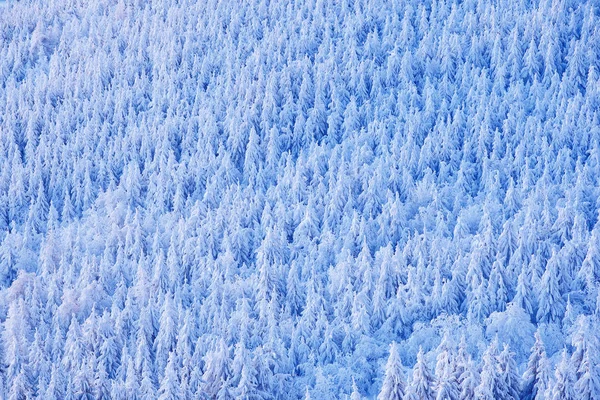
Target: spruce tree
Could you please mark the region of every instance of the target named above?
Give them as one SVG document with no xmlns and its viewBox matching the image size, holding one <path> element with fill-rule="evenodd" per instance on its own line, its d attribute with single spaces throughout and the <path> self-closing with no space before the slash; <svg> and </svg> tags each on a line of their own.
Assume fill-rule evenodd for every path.
<svg viewBox="0 0 600 400">
<path fill-rule="evenodd" d="M 182 398 L 181 385 L 178 375 L 176 357 L 174 352 L 170 352 L 163 378 L 160 384 L 158 392 L 158 400 L 174 400 Z"/>
<path fill-rule="evenodd" d="M 549 374 L 549 362 L 547 358 L 543 343 L 540 336 L 539 332 L 535 332 L 535 342 L 531 350 L 531 354 L 529 358 L 525 372 L 523 374 L 522 379 L 521 398 L 525 400 L 532 400 L 544 395 L 545 390 L 547 389 L 550 377 Z"/>
<path fill-rule="evenodd" d="M 575 383 L 575 376 L 566 348 L 562 352 L 561 359 L 556 368 L 555 375 L 554 385 L 551 392 L 551 400 L 574 400 L 576 399 L 574 387 Z"/>
<path fill-rule="evenodd" d="M 420 348 L 417 357 L 417 362 L 413 368 L 413 376 L 406 393 L 406 400 L 434 400 L 435 398 L 434 384 L 435 385 L 434 377 L 426 363 L 422 348 Z"/>
<path fill-rule="evenodd" d="M 402 364 L 397 347 L 397 345 L 394 341 L 390 346 L 390 353 L 385 368 L 383 385 L 378 396 L 378 400 L 403 400 L 405 393 L 405 386 L 406 386 Z"/>
<path fill-rule="evenodd" d="M 475 398 L 483 400 L 491 400 L 503 398 L 504 393 L 501 372 L 498 361 L 497 339 L 495 339 L 488 347 L 482 357 L 481 378 L 480 384 L 475 391 Z"/>
</svg>

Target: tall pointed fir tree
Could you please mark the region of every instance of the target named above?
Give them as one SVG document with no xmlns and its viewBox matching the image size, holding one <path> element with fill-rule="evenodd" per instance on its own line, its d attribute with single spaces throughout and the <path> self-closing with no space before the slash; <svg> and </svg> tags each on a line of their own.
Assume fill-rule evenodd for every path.
<svg viewBox="0 0 600 400">
<path fill-rule="evenodd" d="M 169 355 L 163 378 L 160 384 L 160 387 L 158 393 L 158 400 L 176 400 L 182 398 L 181 385 L 178 375 L 177 368 L 177 363 L 175 353 L 171 352 Z"/>
<path fill-rule="evenodd" d="M 417 361 L 413 369 L 413 375 L 407 390 L 405 400 L 435 400 L 435 393 L 434 388 L 435 382 L 434 377 L 426 363 L 423 350 L 420 347 L 417 357 Z"/>
<path fill-rule="evenodd" d="M 502 392 L 502 379 L 497 357 L 498 356 L 497 343 L 497 338 L 488 347 L 482 356 L 481 378 L 480 383 L 475 392 L 475 398 L 479 400 L 493 400 L 503 398 L 499 396 Z"/>
<path fill-rule="evenodd" d="M 359 390 L 354 378 L 352 380 L 352 392 L 350 396 L 350 400 L 362 400 L 362 397 Z"/>
<path fill-rule="evenodd" d="M 504 345 L 503 351 L 499 354 L 498 359 L 500 374 L 500 378 L 501 384 L 498 392 L 498 396 L 503 399 L 508 400 L 519 400 L 520 390 L 520 377 L 518 374 L 518 369 L 514 353 L 510 351 L 508 345 Z"/>
<path fill-rule="evenodd" d="M 577 399 L 588 400 L 600 398 L 600 369 L 598 353 L 596 346 L 590 345 L 585 350 L 581 365 L 579 367 L 578 371 L 579 378 L 575 384 L 575 396 Z"/>
<path fill-rule="evenodd" d="M 450 348 L 449 337 L 446 332 L 438 348 L 439 352 L 437 358 L 435 371 L 436 381 L 436 400 L 457 400 L 459 396 L 459 388 L 456 373 L 456 363 L 452 354 L 452 349 Z"/>
<path fill-rule="evenodd" d="M 561 359 L 556 368 L 555 373 L 555 378 L 551 393 L 550 400 L 573 400 L 577 399 L 574 388 L 575 382 L 575 375 L 566 348 L 562 352 Z"/>
<path fill-rule="evenodd" d="M 548 262 L 546 268 L 541 280 L 539 288 L 537 318 L 538 322 L 559 322 L 563 316 L 564 310 L 564 301 L 561 294 L 560 283 L 561 279 L 559 266 L 560 266 L 559 256 L 555 252 Z"/>
<path fill-rule="evenodd" d="M 406 386 L 403 369 L 396 342 L 393 342 L 390 346 L 390 353 L 385 367 L 384 378 L 381 390 L 378 396 L 378 400 L 403 400 L 405 393 L 405 386 Z"/>
<path fill-rule="evenodd" d="M 550 378 L 549 363 L 541 337 L 538 331 L 535 334 L 535 342 L 531 350 L 531 354 L 528 361 L 527 366 L 522 378 L 521 398 L 524 400 L 532 400 L 542 398 L 548 386 Z"/>
<path fill-rule="evenodd" d="M 210 396 L 216 396 L 219 391 L 230 375 L 229 356 L 229 351 L 224 340 L 220 339 L 216 344 L 214 349 L 205 355 L 205 368 L 203 378 L 203 390 Z"/>
</svg>

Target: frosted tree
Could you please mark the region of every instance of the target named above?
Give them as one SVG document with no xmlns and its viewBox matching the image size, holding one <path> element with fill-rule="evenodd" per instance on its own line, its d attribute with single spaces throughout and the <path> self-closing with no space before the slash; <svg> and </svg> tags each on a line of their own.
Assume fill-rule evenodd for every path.
<svg viewBox="0 0 600 400">
<path fill-rule="evenodd" d="M 539 288 L 537 316 L 537 320 L 541 322 L 558 322 L 562 317 L 564 310 L 564 301 L 561 295 L 559 269 L 559 264 L 558 255 L 554 254 L 548 262 L 546 269 L 542 277 Z"/>
<path fill-rule="evenodd" d="M 515 360 L 515 355 L 506 344 L 498 356 L 498 365 L 500 373 L 500 381 L 501 379 L 500 389 L 496 392 L 499 398 L 511 400 L 518 400 L 520 395 L 520 377 L 518 374 L 517 364 Z"/>
<path fill-rule="evenodd" d="M 142 379 L 140 385 L 140 399 L 146 400 L 148 399 L 152 399 L 157 397 L 157 390 L 152 378 L 151 372 L 148 366 L 144 365 L 142 372 Z"/>
<path fill-rule="evenodd" d="M 243 366 L 241 373 L 241 377 L 235 391 L 236 393 L 236 398 L 247 400 L 259 400 L 265 398 L 261 392 L 257 387 L 257 379 L 256 374 L 257 372 L 253 361 L 250 361 Z"/>
<path fill-rule="evenodd" d="M 72 317 L 67 334 L 65 342 L 65 351 L 62 362 L 67 370 L 74 370 L 79 369 L 84 361 L 85 348 L 85 344 L 83 340 L 80 325 L 76 317 Z"/>
<path fill-rule="evenodd" d="M 108 376 L 106 370 L 99 363 L 96 368 L 93 385 L 94 393 L 94 397 L 99 400 L 106 400 L 110 399 L 111 387 L 111 383 Z"/>
<path fill-rule="evenodd" d="M 159 322 L 160 326 L 154 345 L 156 353 L 156 364 L 159 371 L 164 370 L 170 353 L 175 350 L 178 325 L 178 315 L 175 303 L 175 301 L 171 295 L 166 294 Z"/>
<path fill-rule="evenodd" d="M 475 391 L 475 399 L 490 399 L 503 398 L 504 393 L 504 389 L 501 375 L 501 371 L 499 367 L 498 357 L 497 340 L 494 340 L 487 348 L 482 358 L 481 376 L 481 380 Z"/>
<path fill-rule="evenodd" d="M 209 395 L 214 396 L 216 395 L 223 384 L 229 377 L 229 358 L 227 346 L 223 340 L 219 340 L 216 344 L 214 349 L 205 356 L 205 371 L 203 377 L 204 384 L 203 388 Z"/>
<path fill-rule="evenodd" d="M 584 288 L 590 292 L 593 292 L 596 288 L 594 282 L 596 282 L 600 274 L 600 247 L 598 235 L 598 231 L 594 228 L 589 243 L 587 253 L 580 268 L 577 273 L 577 282 Z"/>
<path fill-rule="evenodd" d="M 535 343 L 531 350 L 531 354 L 529 358 L 525 372 L 523 374 L 522 378 L 521 399 L 536 399 L 543 396 L 548 387 L 550 378 L 549 363 L 546 354 L 543 342 L 542 341 L 539 332 L 535 332 Z"/>
<path fill-rule="evenodd" d="M 136 398 L 140 397 L 139 386 L 138 378 L 137 373 L 134 368 L 133 360 L 130 359 L 128 363 L 127 368 L 125 380 L 125 388 L 128 398 Z"/>
<path fill-rule="evenodd" d="M 473 290 L 471 300 L 468 307 L 467 314 L 468 318 L 475 323 L 478 323 L 488 316 L 490 312 L 489 296 L 488 296 L 485 283 L 477 278 L 473 278 L 473 284 L 476 285 Z"/>
<path fill-rule="evenodd" d="M 464 367 L 464 369 L 460 377 L 460 390 L 459 399 L 462 400 L 472 399 L 475 398 L 476 392 L 479 385 L 480 378 L 478 370 L 474 362 L 469 358 L 467 363 Z"/>
<path fill-rule="evenodd" d="M 90 400 L 95 399 L 93 388 L 93 376 L 91 371 L 88 365 L 84 365 L 77 373 L 74 380 L 74 387 L 75 385 L 74 393 L 76 398 L 84 400 Z"/>
<path fill-rule="evenodd" d="M 243 368 L 252 362 L 250 354 L 246 347 L 245 340 L 242 336 L 241 341 L 236 344 L 234 351 L 234 356 L 231 365 L 231 384 L 236 385 L 240 381 Z"/>
<path fill-rule="evenodd" d="M 534 294 L 532 285 L 531 280 L 528 276 L 524 267 L 520 273 L 518 277 L 518 281 L 515 294 L 512 302 L 517 304 L 531 316 L 533 317 L 534 313 Z"/>
<path fill-rule="evenodd" d="M 361 400 L 362 398 L 362 397 L 359 390 L 354 378 L 352 380 L 352 392 L 350 396 L 350 400 Z"/>
<path fill-rule="evenodd" d="M 422 348 L 420 348 L 417 357 L 417 362 L 413 368 L 413 375 L 406 392 L 406 399 L 413 400 L 422 399 L 431 400 L 435 399 L 434 383 L 435 385 L 434 377 L 426 363 Z"/>
<path fill-rule="evenodd" d="M 501 272 L 502 268 L 497 260 L 493 265 L 488 284 L 488 293 L 490 297 L 490 304 L 493 310 L 500 311 L 504 311 L 506 307 L 507 297 L 507 290 L 504 277 Z"/>
<path fill-rule="evenodd" d="M 398 400 L 404 398 L 406 385 L 401 360 L 397 349 L 397 345 L 394 341 L 390 346 L 390 353 L 385 368 L 383 384 L 378 396 L 378 400 Z"/>
<path fill-rule="evenodd" d="M 174 352 L 170 352 L 169 356 L 163 378 L 158 391 L 158 399 L 163 400 L 173 400 L 178 399 L 182 397 L 180 382 L 177 371 L 177 364 Z"/>
<path fill-rule="evenodd" d="M 515 252 L 517 248 L 518 244 L 518 234 L 517 234 L 514 222 L 511 220 L 507 220 L 504 224 L 500 235 L 498 239 L 498 251 L 500 256 L 503 263 L 508 264 L 512 256 Z M 510 199 L 507 199 L 504 201 L 510 204 L 514 201 Z M 514 186 L 509 189 L 514 191 Z M 513 209 L 517 206 L 512 205 Z M 509 195 L 507 192 L 507 196 Z"/>
<path fill-rule="evenodd" d="M 594 355 L 597 351 L 595 347 L 590 346 L 585 350 L 582 362 L 577 372 L 579 376 L 574 388 L 575 390 L 575 398 L 580 399 L 585 399 L 585 400 L 597 398 L 600 394 L 600 368 L 597 362 L 597 357 Z"/>
<path fill-rule="evenodd" d="M 551 393 L 551 400 L 557 400 L 561 399 L 568 400 L 572 400 L 576 399 L 574 388 L 575 382 L 575 375 L 566 349 L 563 349 L 560 361 L 557 366 L 555 372 L 555 378 Z"/>
<path fill-rule="evenodd" d="M 436 390 L 437 394 L 436 399 L 449 399 L 451 400 L 458 399 L 459 393 L 459 388 L 456 373 L 456 363 L 452 354 L 452 349 L 450 348 L 449 337 L 446 332 L 438 348 L 439 352 L 437 358 L 435 371 L 436 381 Z"/>
<path fill-rule="evenodd" d="M 8 393 L 8 399 L 13 400 L 17 400 L 29 398 L 33 395 L 33 389 L 28 381 L 25 371 L 22 369 L 15 377 L 12 381 L 12 385 Z"/>
</svg>

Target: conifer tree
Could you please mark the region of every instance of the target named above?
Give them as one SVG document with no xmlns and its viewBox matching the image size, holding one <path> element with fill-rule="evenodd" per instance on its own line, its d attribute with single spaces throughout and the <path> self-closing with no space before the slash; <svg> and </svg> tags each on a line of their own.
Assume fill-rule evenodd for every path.
<svg viewBox="0 0 600 400">
<path fill-rule="evenodd" d="M 477 388 L 478 388 L 480 379 L 478 370 L 474 362 L 470 359 L 470 355 L 468 360 L 460 377 L 460 390 L 459 399 L 462 400 L 474 399 L 476 395 Z"/>
<path fill-rule="evenodd" d="M 173 400 L 178 399 L 182 397 L 180 382 L 177 371 L 177 365 L 174 352 L 170 352 L 168 360 L 165 370 L 164 377 L 161 382 L 160 387 L 158 391 L 158 399 L 163 400 Z"/>
<path fill-rule="evenodd" d="M 498 398 L 502 398 L 504 394 L 502 378 L 500 374 L 501 373 L 498 362 L 497 339 L 495 339 L 487 348 L 482 358 L 481 377 L 481 381 L 475 392 L 475 398 L 484 400 L 490 400 Z"/>
<path fill-rule="evenodd" d="M 551 392 L 551 400 L 572 400 L 576 399 L 574 388 L 575 382 L 575 377 L 574 372 L 570 363 L 570 359 L 565 348 L 562 352 L 561 359 L 555 370 L 555 378 L 554 385 Z"/>
<path fill-rule="evenodd" d="M 542 277 L 539 288 L 537 318 L 538 322 L 558 322 L 562 317 L 564 310 L 564 301 L 561 295 L 560 287 L 559 264 L 558 257 L 555 253 L 548 262 L 546 269 Z"/>
<path fill-rule="evenodd" d="M 257 387 L 256 369 L 253 361 L 250 361 L 243 366 L 241 373 L 241 377 L 235 391 L 237 398 L 245 400 L 261 400 L 264 398 L 263 396 Z"/>
<path fill-rule="evenodd" d="M 359 390 L 354 378 L 353 377 L 352 384 L 352 392 L 350 396 L 350 400 L 361 400 L 362 398 L 362 397 Z"/>
<path fill-rule="evenodd" d="M 145 363 L 142 370 L 142 380 L 140 386 L 140 399 L 143 400 L 155 399 L 157 397 L 156 388 L 151 375 L 151 371 L 150 371 L 147 363 Z"/>
<path fill-rule="evenodd" d="M 394 341 L 390 346 L 390 353 L 386 365 L 382 387 L 378 396 L 378 400 L 399 400 L 404 398 L 405 392 L 405 379 L 402 365 L 398 351 L 397 345 Z"/>
<path fill-rule="evenodd" d="M 530 315 L 532 316 L 534 315 L 533 300 L 533 290 L 530 279 L 527 275 L 524 267 L 520 273 L 518 277 L 518 281 L 515 295 L 512 301 L 513 303 L 517 304 Z"/>
<path fill-rule="evenodd" d="M 500 385 L 501 387 L 497 394 L 500 398 L 510 400 L 518 400 L 520 393 L 520 378 L 518 374 L 517 366 L 514 353 L 510 351 L 508 345 L 505 345 L 498 357 L 498 361 L 501 381 Z"/>
<path fill-rule="evenodd" d="M 77 372 L 74 381 L 75 388 L 74 393 L 76 398 L 84 400 L 91 400 L 95 399 L 93 391 L 93 379 L 92 372 L 87 364 L 86 364 Z"/>
<path fill-rule="evenodd" d="M 423 399 L 428 400 L 435 400 L 434 382 L 434 377 L 426 363 L 422 348 L 420 348 L 417 357 L 417 362 L 413 368 L 413 374 L 412 379 L 406 391 L 406 399 L 411 400 Z"/>
<path fill-rule="evenodd" d="M 550 377 L 549 364 L 543 344 L 539 332 L 535 332 L 535 343 L 531 350 L 531 354 L 527 363 L 527 367 L 522 378 L 521 399 L 535 399 L 539 396 L 543 396 L 548 386 Z"/>
<path fill-rule="evenodd" d="M 111 391 L 111 382 L 106 371 L 102 365 L 99 362 L 96 367 L 93 386 L 94 392 L 94 397 L 99 400 L 109 400 Z"/>
<path fill-rule="evenodd" d="M 452 354 L 449 341 L 449 337 L 446 332 L 438 348 L 439 352 L 437 358 L 435 371 L 436 381 L 436 399 L 448 399 L 453 400 L 458 399 L 459 393 L 459 388 L 456 373 L 456 363 Z"/>
<path fill-rule="evenodd" d="M 585 350 L 582 362 L 577 372 L 579 376 L 574 388 L 575 390 L 575 397 L 578 399 L 582 399 L 586 400 L 598 398 L 600 395 L 600 374 L 597 359 L 594 355 L 596 351 L 595 347 L 590 346 Z"/>
<path fill-rule="evenodd" d="M 229 359 L 228 350 L 223 339 L 216 343 L 216 347 L 205 356 L 205 371 L 203 377 L 204 384 L 202 389 L 210 396 L 215 396 L 223 385 L 225 381 L 229 378 Z"/>
</svg>

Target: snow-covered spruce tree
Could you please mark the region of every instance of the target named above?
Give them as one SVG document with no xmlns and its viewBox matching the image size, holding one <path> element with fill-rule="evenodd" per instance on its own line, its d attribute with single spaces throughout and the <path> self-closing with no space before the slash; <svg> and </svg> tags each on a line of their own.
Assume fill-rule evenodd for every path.
<svg viewBox="0 0 600 400">
<path fill-rule="evenodd" d="M 397 345 L 394 341 L 390 346 L 390 352 L 385 368 L 384 378 L 381 389 L 378 396 L 378 400 L 399 400 L 404 398 L 405 394 L 406 385 L 402 363 L 397 349 Z"/>
<path fill-rule="evenodd" d="M 535 343 L 531 350 L 531 354 L 527 363 L 527 367 L 522 377 L 521 397 L 525 399 L 536 399 L 543 396 L 548 387 L 550 379 L 550 365 L 539 332 L 535 332 Z"/>
<path fill-rule="evenodd" d="M 501 378 L 500 388 L 497 395 L 501 398 L 511 400 L 518 400 L 520 395 L 520 377 L 518 374 L 517 366 L 514 353 L 510 351 L 508 345 L 505 345 L 503 349 L 498 356 L 499 367 Z"/>
<path fill-rule="evenodd" d="M 163 378 L 160 385 L 158 392 L 158 399 L 165 400 L 172 400 L 182 398 L 182 394 L 181 389 L 180 380 L 178 376 L 176 357 L 173 351 L 169 355 Z"/>
<path fill-rule="evenodd" d="M 350 400 L 361 400 L 362 398 L 358 387 L 353 377 L 352 384 L 352 392 L 350 396 Z"/>
<path fill-rule="evenodd" d="M 556 367 L 555 374 L 554 385 L 551 391 L 551 399 L 554 400 L 563 399 L 568 400 L 572 400 L 576 399 L 574 387 L 575 383 L 575 375 L 566 349 L 563 349 L 560 361 Z"/>
<path fill-rule="evenodd" d="M 558 322 L 562 317 L 564 310 L 564 301 L 562 297 L 560 286 L 561 279 L 559 269 L 560 263 L 558 254 L 554 253 L 548 262 L 546 269 L 542 277 L 539 288 L 537 318 L 538 322 Z"/>
<path fill-rule="evenodd" d="M 459 396 L 459 388 L 458 379 L 456 371 L 457 368 L 453 353 L 454 353 L 449 342 L 448 334 L 445 334 L 442 341 L 438 347 L 439 351 L 436 362 L 435 370 L 436 384 L 436 399 L 443 399 L 456 400 Z"/>
<path fill-rule="evenodd" d="M 595 346 L 591 346 L 586 349 L 582 361 L 577 372 L 579 376 L 574 388 L 575 390 L 575 397 L 583 399 L 593 399 L 600 396 L 600 368 L 598 365 L 597 357 L 593 355 L 597 353 L 597 349 Z"/>
<path fill-rule="evenodd" d="M 434 377 L 426 362 L 422 348 L 420 348 L 417 357 L 417 362 L 413 369 L 413 375 L 406 392 L 406 399 L 414 400 L 420 399 L 435 400 L 435 392 L 434 388 L 435 384 Z"/>
<path fill-rule="evenodd" d="M 480 377 L 481 380 L 475 391 L 475 398 L 490 400 L 504 397 L 506 392 L 505 383 L 501 375 L 502 371 L 500 368 L 498 358 L 498 344 L 496 339 L 487 348 L 482 358 L 481 374 Z"/>
</svg>

